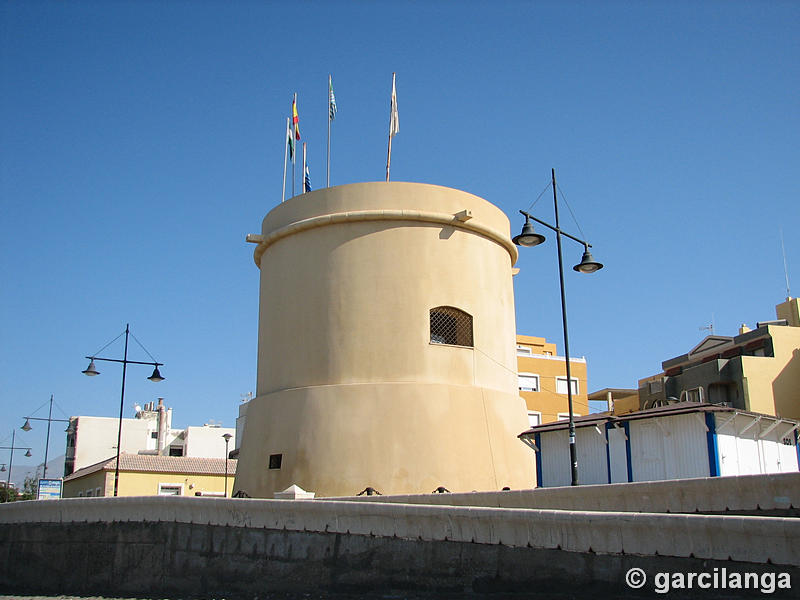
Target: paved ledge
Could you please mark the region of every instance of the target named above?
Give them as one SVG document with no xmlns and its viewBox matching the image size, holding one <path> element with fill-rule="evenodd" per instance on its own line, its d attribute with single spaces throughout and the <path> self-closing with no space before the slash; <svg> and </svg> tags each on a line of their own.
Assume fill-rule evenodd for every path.
<svg viewBox="0 0 800 600">
<path fill-rule="evenodd" d="M 183 523 L 242 528 L 328 533 L 428 541 L 447 541 L 580 552 L 680 557 L 800 566 L 800 519 L 769 517 L 723 516 L 478 507 L 437 506 L 394 503 L 336 501 L 308 501 L 167 497 L 135 497 L 131 498 L 101 498 L 19 502 L 0 506 L 0 523 L 13 524 L 51 523 L 66 525 L 73 523 Z"/>
<path fill-rule="evenodd" d="M 550 488 L 521 490 L 460 493 L 347 497 L 347 501 L 514 508 L 665 513 L 693 513 L 718 514 L 729 512 L 753 514 L 782 511 L 796 513 L 800 508 L 800 472 L 779 474 L 705 478 Z M 332 498 L 338 502 L 346 498 Z"/>
</svg>

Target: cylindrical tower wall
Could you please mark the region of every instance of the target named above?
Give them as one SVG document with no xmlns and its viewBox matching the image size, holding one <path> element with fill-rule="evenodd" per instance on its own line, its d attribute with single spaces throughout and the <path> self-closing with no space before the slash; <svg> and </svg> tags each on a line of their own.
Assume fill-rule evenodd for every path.
<svg viewBox="0 0 800 600">
<path fill-rule="evenodd" d="M 251 401 L 241 447 L 236 487 L 253 496 L 268 496 L 294 483 L 320 495 L 349 495 L 370 485 L 384 493 L 429 492 L 431 484 L 455 490 L 530 486 L 533 482 L 532 458 L 516 435 L 526 427 L 525 408 L 517 394 L 514 311 L 511 269 L 517 253 L 509 238 L 509 221 L 499 209 L 472 194 L 437 186 L 406 183 L 366 183 L 329 188 L 299 196 L 275 208 L 265 217 L 255 257 L 261 271 L 257 397 Z M 431 342 L 430 310 L 439 307 L 453 307 L 472 317 L 473 345 L 468 347 Z M 281 454 L 281 468 L 269 469 L 268 456 Z"/>
</svg>

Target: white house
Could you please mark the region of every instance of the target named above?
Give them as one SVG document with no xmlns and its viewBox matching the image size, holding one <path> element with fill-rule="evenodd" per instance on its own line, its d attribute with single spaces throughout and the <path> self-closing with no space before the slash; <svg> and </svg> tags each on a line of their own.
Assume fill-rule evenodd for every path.
<svg viewBox="0 0 800 600">
<path fill-rule="evenodd" d="M 800 449 L 798 445 L 798 421 L 749 412 L 725 406 L 692 402 L 685 402 L 613 417 L 604 413 L 575 418 L 579 484 L 594 484 L 800 471 Z M 519 435 L 520 439 L 536 452 L 537 486 L 542 487 L 566 486 L 571 484 L 568 438 L 568 420 L 533 427 Z"/>
<path fill-rule="evenodd" d="M 211 458 L 224 458 L 226 449 L 224 434 L 230 434 L 229 449 L 236 448 L 236 430 L 212 424 L 176 429 L 172 429 L 172 409 L 164 406 L 163 399 L 159 398 L 157 403 L 151 402 L 142 407 L 136 407 L 135 417 L 122 419 L 120 452 L 124 453 L 180 457 Z M 67 430 L 67 443 L 64 475 L 67 476 L 80 469 L 100 462 L 116 455 L 119 430 L 119 418 L 78 416 L 70 418 L 70 424 Z"/>
</svg>

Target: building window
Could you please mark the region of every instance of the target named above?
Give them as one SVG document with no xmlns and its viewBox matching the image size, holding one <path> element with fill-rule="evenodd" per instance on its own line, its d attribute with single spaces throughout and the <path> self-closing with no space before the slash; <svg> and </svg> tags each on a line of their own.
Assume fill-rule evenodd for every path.
<svg viewBox="0 0 800 600">
<path fill-rule="evenodd" d="M 98 486 L 95 490 L 95 495 L 96 497 L 100 497 L 101 495 L 101 488 L 99 487 Z"/>
<path fill-rule="evenodd" d="M 539 376 L 535 374 L 525 373 L 518 373 L 518 384 L 519 390 L 524 391 L 531 391 L 536 392 L 540 391 L 539 384 Z"/>
<path fill-rule="evenodd" d="M 473 320 L 471 315 L 456 308 L 443 306 L 430 309 L 430 343 L 473 347 Z"/>
<path fill-rule="evenodd" d="M 704 401 L 704 395 L 702 386 L 688 390 L 682 392 L 680 400 L 685 401 L 701 403 Z"/>
<path fill-rule="evenodd" d="M 158 433 L 157 431 L 153 431 L 152 433 L 151 431 L 151 439 L 157 439 L 158 437 Z"/>
<path fill-rule="evenodd" d="M 656 380 L 648 382 L 648 390 L 649 394 L 653 394 L 660 393 L 663 388 L 663 384 L 661 380 Z"/>
<path fill-rule="evenodd" d="M 173 496 L 183 496 L 183 484 L 164 484 L 160 483 L 158 490 L 158 495 Z"/>
<path fill-rule="evenodd" d="M 87 497 L 93 497 L 93 490 L 89 489 L 90 490 L 86 490 L 85 495 Z"/>
<path fill-rule="evenodd" d="M 541 412 L 533 411 L 527 411 L 528 417 L 529 426 L 532 427 L 537 426 L 541 424 Z"/>
<path fill-rule="evenodd" d="M 282 464 L 282 454 L 273 454 L 269 456 L 269 469 L 274 470 L 280 469 Z"/>
<path fill-rule="evenodd" d="M 183 446 L 170 446 L 169 451 L 169 456 L 177 457 L 181 457 L 184 455 L 184 451 Z"/>
<path fill-rule="evenodd" d="M 558 394 L 562 394 L 566 395 L 568 393 L 567 386 L 567 377 L 556 377 L 556 391 Z M 571 393 L 576 396 L 579 392 L 579 386 L 578 379 L 574 378 L 571 378 Z"/>
<path fill-rule="evenodd" d="M 526 346 L 518 345 L 516 351 L 517 355 L 520 356 L 532 356 L 533 352 L 532 353 L 532 348 Z"/>
<path fill-rule="evenodd" d="M 568 420 L 569 418 L 569 413 L 567 412 L 565 413 L 558 413 L 557 415 L 557 419 L 560 420 Z M 573 417 L 579 417 L 582 416 L 578 413 L 573 412 Z"/>
</svg>

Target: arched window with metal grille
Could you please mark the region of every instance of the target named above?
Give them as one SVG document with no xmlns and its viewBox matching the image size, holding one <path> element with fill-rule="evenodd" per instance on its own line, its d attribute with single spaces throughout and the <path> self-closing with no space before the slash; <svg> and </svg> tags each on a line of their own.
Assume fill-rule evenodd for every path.
<svg viewBox="0 0 800 600">
<path fill-rule="evenodd" d="M 473 347 L 473 319 L 471 315 L 457 308 L 446 306 L 442 306 L 430 309 L 430 343 Z"/>
</svg>

